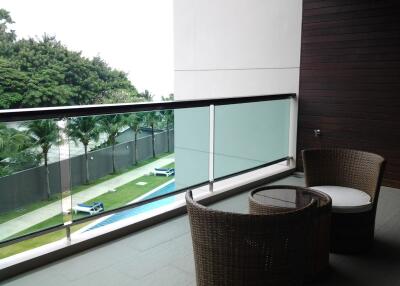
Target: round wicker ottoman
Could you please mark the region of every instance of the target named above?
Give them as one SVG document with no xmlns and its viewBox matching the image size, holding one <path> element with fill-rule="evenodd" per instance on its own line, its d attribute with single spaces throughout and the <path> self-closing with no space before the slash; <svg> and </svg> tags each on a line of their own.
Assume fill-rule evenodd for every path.
<svg viewBox="0 0 400 286">
<path fill-rule="evenodd" d="M 327 272 L 329 268 L 330 232 L 332 202 L 330 197 L 324 193 L 309 189 L 295 186 L 281 185 L 275 186 L 267 186 L 258 188 L 252 191 L 249 196 L 249 203 L 250 213 L 255 214 L 263 214 L 267 215 L 282 212 L 289 212 L 303 207 L 309 204 L 314 199 L 317 203 L 310 223 L 308 245 L 304 245 L 307 249 L 306 254 L 307 268 L 305 272 L 305 276 L 306 280 L 315 280 L 324 276 Z"/>
</svg>

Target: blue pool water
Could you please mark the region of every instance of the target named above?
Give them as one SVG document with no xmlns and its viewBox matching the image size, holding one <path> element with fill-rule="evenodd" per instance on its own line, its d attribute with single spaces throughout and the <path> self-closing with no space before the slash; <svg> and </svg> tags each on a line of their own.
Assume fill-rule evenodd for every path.
<svg viewBox="0 0 400 286">
<path fill-rule="evenodd" d="M 174 197 L 169 197 L 167 198 L 156 201 L 137 207 L 133 209 L 120 212 L 113 215 L 95 225 L 91 227 L 86 230 L 87 231 L 94 229 L 116 222 L 148 211 L 153 210 L 166 205 L 175 201 Z M 165 194 L 169 193 L 175 190 L 176 186 L 174 181 L 156 191 L 142 198 L 141 201 L 149 199 Z"/>
</svg>

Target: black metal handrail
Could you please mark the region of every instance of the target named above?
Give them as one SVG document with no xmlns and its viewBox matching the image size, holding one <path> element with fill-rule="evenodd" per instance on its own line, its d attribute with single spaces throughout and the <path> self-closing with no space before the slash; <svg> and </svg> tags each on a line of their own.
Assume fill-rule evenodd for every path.
<svg viewBox="0 0 400 286">
<path fill-rule="evenodd" d="M 113 104 L 91 105 L 68 106 L 52 107 L 30 108 L 0 110 L 0 122 L 5 122 L 22 121 L 40 119 L 62 118 L 82 116 L 115 114 L 122 113 L 166 110 L 187 108 L 206 107 L 212 105 L 223 105 L 236 104 L 286 99 L 296 97 L 296 93 L 288 93 L 286 94 L 278 94 L 268 95 L 250 96 L 230 98 L 203 99 L 189 100 L 183 100 L 159 102 L 149 102 L 133 103 Z"/>
</svg>

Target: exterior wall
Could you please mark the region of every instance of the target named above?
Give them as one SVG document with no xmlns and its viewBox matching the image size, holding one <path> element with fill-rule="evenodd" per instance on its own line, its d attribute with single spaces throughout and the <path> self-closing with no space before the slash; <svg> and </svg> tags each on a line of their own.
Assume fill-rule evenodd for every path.
<svg viewBox="0 0 400 286">
<path fill-rule="evenodd" d="M 302 0 L 174 0 L 174 6 L 175 88 L 174 95 L 177 100 L 248 96 L 285 93 L 298 93 L 300 54 Z M 178 186 L 181 180 L 194 183 L 199 180 L 189 166 L 191 161 L 187 157 L 187 151 L 180 151 L 179 147 L 184 147 L 188 150 L 197 150 L 199 145 L 208 147 L 208 137 L 200 137 L 195 128 L 191 129 L 184 124 L 180 124 L 179 120 L 185 120 L 185 115 L 179 115 L 183 112 L 177 109 L 176 113 L 176 179 Z M 205 127 L 207 123 L 204 117 L 190 118 L 192 125 Z M 296 108 L 291 109 L 292 114 L 293 118 L 297 118 Z M 204 163 L 196 170 L 203 173 L 205 168 Z M 202 141 L 193 142 L 192 137 Z M 290 140 L 295 141 L 296 137 L 292 135 Z M 295 146 L 295 142 L 291 142 L 290 146 Z M 198 119 L 202 122 L 192 122 Z M 296 121 L 292 126 L 298 126 Z"/>
<path fill-rule="evenodd" d="M 186 99 L 228 97 L 269 94 L 276 93 L 298 92 L 298 83 L 300 59 L 301 19 L 301 10 L 302 0 L 174 0 L 175 62 L 175 99 Z"/>
<path fill-rule="evenodd" d="M 0 213 L 17 209 L 26 205 L 32 203 L 45 199 L 46 195 L 44 187 L 45 181 L 45 168 L 41 166 L 0 178 Z M 89 160 L 90 180 L 94 180 L 105 176 L 112 173 L 112 156 L 111 147 L 109 147 L 94 151 L 89 153 Z M 125 169 L 133 165 L 134 161 L 134 141 L 118 144 L 115 148 L 115 157 L 117 170 Z M 71 187 L 82 185 L 85 180 L 85 159 L 83 155 L 70 158 L 71 178 L 70 183 Z M 49 164 L 50 184 L 50 189 L 53 194 L 57 194 L 61 192 L 60 166 L 60 162 Z M 138 161 L 152 158 L 151 137 L 145 137 L 138 140 L 138 152 L 139 156 Z M 156 154 L 167 153 L 167 136 L 166 132 L 156 134 Z M 170 130 L 170 140 L 171 152 L 173 152 L 174 140 L 174 132 Z"/>
<path fill-rule="evenodd" d="M 357 0 L 343 1 L 338 0 L 326 1 L 304 0 L 301 63 L 298 150 L 306 148 L 343 147 L 375 152 L 385 157 L 388 162 L 385 173 L 384 184 L 389 186 L 400 187 L 400 151 L 399 147 L 400 131 L 399 109 L 400 105 L 399 91 L 400 87 L 400 40 L 399 36 L 400 26 L 400 2 L 391 0 L 377 1 L 370 0 L 362 1 Z M 313 133 L 313 129 L 321 129 L 321 136 L 317 139 Z M 302 167 L 301 160 L 297 166 Z"/>
</svg>

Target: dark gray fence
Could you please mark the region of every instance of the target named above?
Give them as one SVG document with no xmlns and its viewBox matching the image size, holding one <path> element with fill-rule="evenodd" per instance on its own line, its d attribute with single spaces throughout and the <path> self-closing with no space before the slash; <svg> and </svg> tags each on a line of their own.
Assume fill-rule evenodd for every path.
<svg viewBox="0 0 400 286">
<path fill-rule="evenodd" d="M 45 169 L 43 165 L 39 167 L 30 169 L 0 178 L 0 213 L 24 207 L 25 205 L 37 202 L 46 198 L 45 179 Z M 105 176 L 112 173 L 112 147 L 107 147 L 89 153 L 89 168 L 90 180 L 94 180 Z M 131 141 L 115 145 L 115 161 L 117 171 L 125 169 L 133 165 L 135 160 L 134 141 Z M 70 159 L 71 173 L 71 187 L 82 185 L 85 181 L 86 176 L 85 169 L 85 155 L 79 155 Z M 52 194 L 57 194 L 61 192 L 60 162 L 49 164 L 50 189 Z M 137 140 L 138 148 L 138 161 L 148 159 L 152 157 L 151 135 Z M 159 154 L 167 152 L 167 133 L 163 132 L 156 135 L 155 153 Z M 173 152 L 174 146 L 174 135 L 172 130 L 170 133 L 170 151 Z"/>
</svg>

